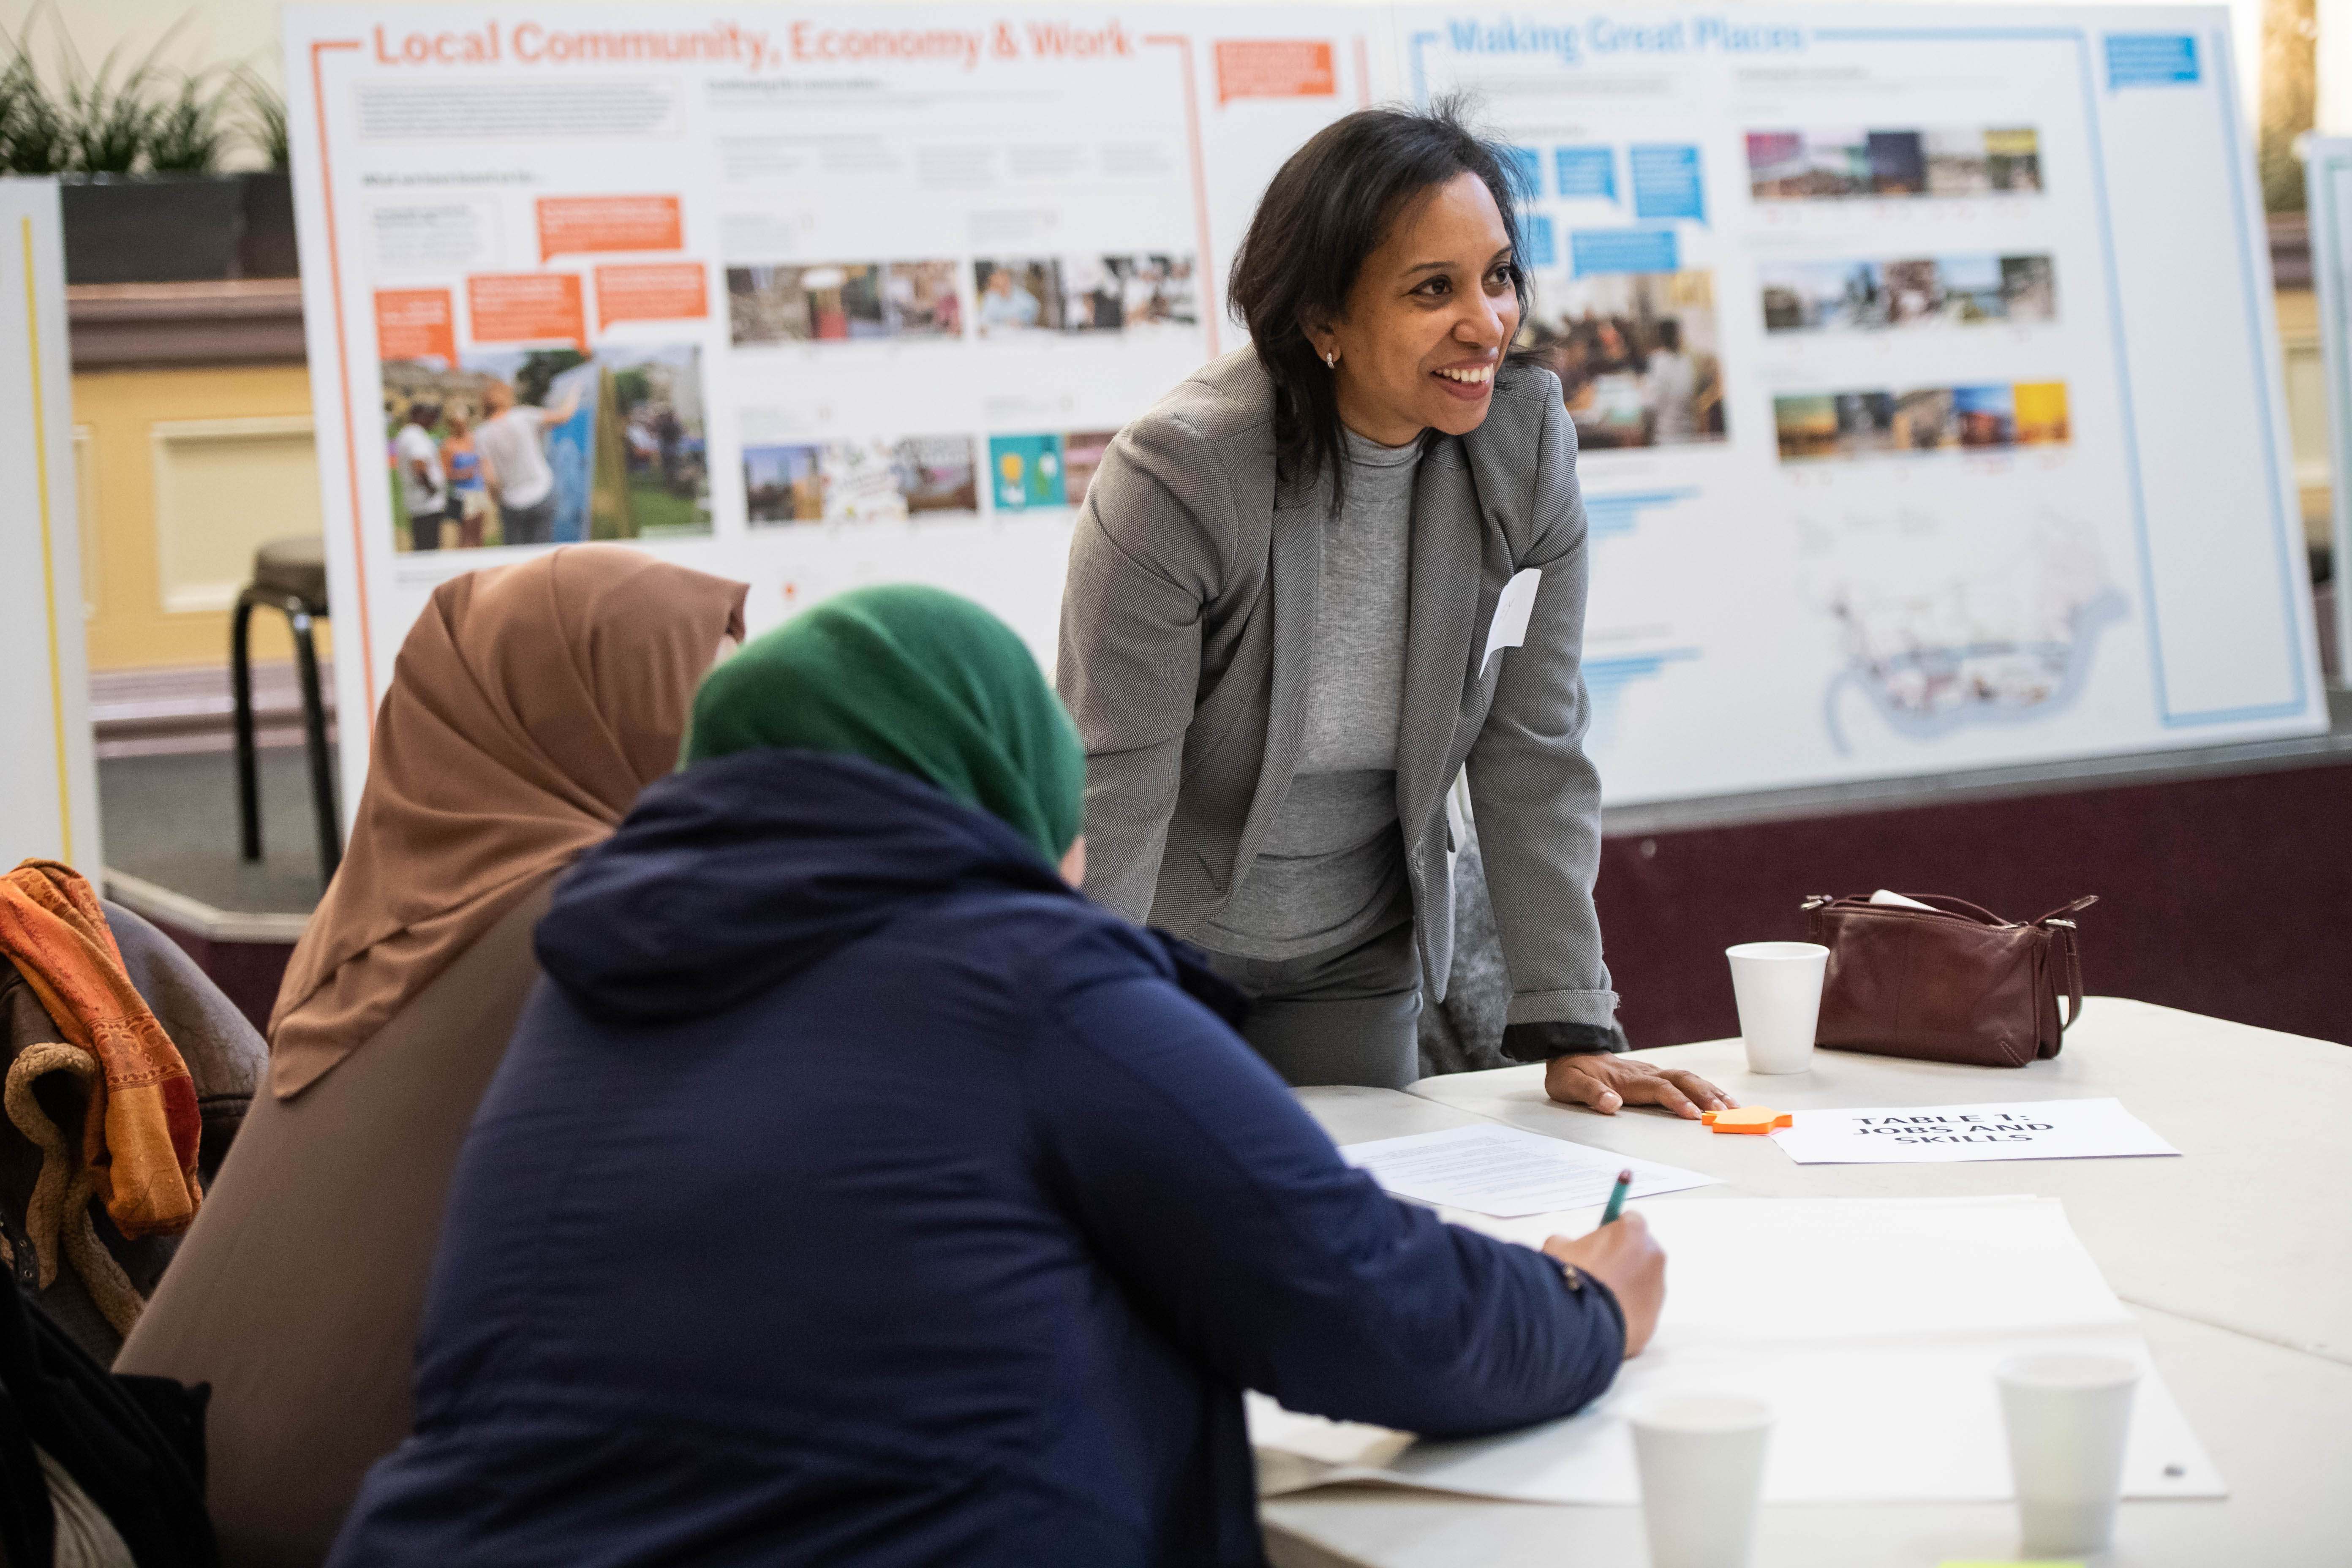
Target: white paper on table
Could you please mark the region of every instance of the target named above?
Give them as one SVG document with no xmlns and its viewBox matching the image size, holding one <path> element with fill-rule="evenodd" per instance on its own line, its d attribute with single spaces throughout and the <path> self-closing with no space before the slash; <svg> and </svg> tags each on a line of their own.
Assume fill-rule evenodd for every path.
<svg viewBox="0 0 2352 1568">
<path fill-rule="evenodd" d="M 1632 1169 L 1634 1179 L 1628 1195 L 1637 1199 L 1717 1183 L 1717 1177 L 1496 1124 L 1481 1124 L 1347 1145 L 1339 1151 L 1348 1163 L 1370 1173 L 1394 1195 L 1506 1218 L 1585 1207 L 1606 1203 L 1619 1171 Z"/>
<path fill-rule="evenodd" d="M 1377 1468 L 1391 1460 L 1413 1441 L 1412 1435 L 1368 1424 L 1338 1421 L 1290 1411 L 1263 1394 L 1250 1392 L 1244 1394 L 1245 1413 L 1254 1447 L 1272 1450 L 1327 1467 L 1349 1466 Z"/>
<path fill-rule="evenodd" d="M 1776 1412 L 1762 1495 L 1768 1502 L 2000 1501 L 2013 1496 L 1994 1372 L 2011 1355 L 2047 1351 L 2112 1354 L 2142 1363 L 2126 1452 L 2123 1495 L 2140 1499 L 2226 1496 L 2225 1485 L 2153 1366 L 2136 1331 L 2110 1335 L 1921 1348 L 1706 1349 L 1654 1344 L 1626 1366 L 1608 1395 L 1577 1416 L 1496 1437 L 1414 1445 L 1393 1458 L 1362 1466 L 1387 1479 L 1430 1489 L 1559 1503 L 1636 1503 L 1641 1496 L 1625 1408 L 1644 1395 L 1664 1392 L 1729 1393 L 1760 1397 Z"/>
<path fill-rule="evenodd" d="M 1768 1344 L 1834 1348 L 1868 1343 L 1916 1346 L 1948 1337 L 2040 1336 L 2130 1331 L 2134 1321 L 2070 1226 L 2059 1200 L 2028 1196 L 1916 1199 L 1760 1199 L 1654 1205 L 1643 1211 L 1650 1229 L 1668 1256 L 1668 1286 L 1655 1343 L 1703 1345 Z"/>
<path fill-rule="evenodd" d="M 2014 1160 L 2179 1155 L 2179 1151 L 2111 1097 L 1938 1106 L 1805 1110 L 1793 1113 L 1792 1126 L 1769 1134 L 1792 1160 L 1800 1163 L 1946 1163 Z"/>
<path fill-rule="evenodd" d="M 1670 1285 L 1657 1335 L 1601 1399 L 1576 1416 L 1490 1437 L 1396 1447 L 1385 1429 L 1297 1416 L 1262 1398 L 1250 1401 L 1252 1442 L 1270 1451 L 1304 1454 L 1285 1470 L 1286 1489 L 1358 1479 L 1471 1495 L 1580 1504 L 1633 1504 L 1640 1495 L 1624 1409 L 1642 1395 L 1666 1391 L 1747 1393 L 1767 1400 L 1776 1412 L 1763 1493 L 1768 1501 L 2002 1500 L 2011 1494 L 1993 1369 L 2009 1355 L 2063 1350 L 2121 1355 L 2141 1363 L 2123 1491 L 2135 1498 L 2223 1496 L 2227 1489 L 2154 1367 L 2132 1319 L 2108 1288 L 2053 1199 L 2010 1198 L 1910 1200 L 1758 1200 L 1668 1205 L 1644 1211 L 1669 1256 Z"/>
<path fill-rule="evenodd" d="M 1480 667 L 1482 674 L 1487 663 L 1501 648 L 1523 647 L 1534 601 L 1542 575 L 1540 569 L 1529 568 L 1519 571 L 1507 584 L 1496 603 Z"/>
</svg>

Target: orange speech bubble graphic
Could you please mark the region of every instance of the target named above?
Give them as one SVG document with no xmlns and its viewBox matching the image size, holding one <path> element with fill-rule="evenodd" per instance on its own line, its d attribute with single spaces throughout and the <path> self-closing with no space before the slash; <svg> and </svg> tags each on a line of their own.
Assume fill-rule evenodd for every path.
<svg viewBox="0 0 2352 1568">
<path fill-rule="evenodd" d="M 687 262 L 604 266 L 593 268 L 598 320 L 605 328 L 621 321 L 695 319 L 707 317 L 709 310 L 706 270 L 703 262 Z"/>
<path fill-rule="evenodd" d="M 378 289 L 374 295 L 379 358 L 385 360 L 437 359 L 449 367 L 457 363 L 453 300 L 448 289 Z"/>
<path fill-rule="evenodd" d="M 467 282 L 473 340 L 478 342 L 522 342 L 555 340 L 572 342 L 585 354 L 587 349 L 582 280 L 578 274 L 562 273 L 471 275 Z"/>
<path fill-rule="evenodd" d="M 557 255 L 679 249 L 683 248 L 681 200 L 675 195 L 603 195 L 576 197 L 542 197 L 536 204 L 540 247 L 543 261 Z"/>
</svg>

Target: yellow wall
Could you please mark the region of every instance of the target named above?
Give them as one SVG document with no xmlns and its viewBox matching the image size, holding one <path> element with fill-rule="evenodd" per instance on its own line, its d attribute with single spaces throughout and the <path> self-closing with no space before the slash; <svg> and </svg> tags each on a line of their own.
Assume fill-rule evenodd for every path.
<svg viewBox="0 0 2352 1568">
<path fill-rule="evenodd" d="M 2315 295 L 2309 289 L 2280 289 L 2274 298 L 2281 341 L 2291 445 L 2307 542 L 2315 547 L 2327 543 L 2332 527 L 2328 412 L 2326 390 L 2326 375 Z"/>
<path fill-rule="evenodd" d="M 299 365 L 83 372 L 73 377 L 76 458 L 89 665 L 93 670 L 227 663 L 229 605 L 250 574 L 253 550 L 265 540 L 317 532 L 322 525 L 307 373 Z M 293 657 L 282 617 L 263 610 L 255 615 L 254 657 L 273 659 Z"/>
</svg>

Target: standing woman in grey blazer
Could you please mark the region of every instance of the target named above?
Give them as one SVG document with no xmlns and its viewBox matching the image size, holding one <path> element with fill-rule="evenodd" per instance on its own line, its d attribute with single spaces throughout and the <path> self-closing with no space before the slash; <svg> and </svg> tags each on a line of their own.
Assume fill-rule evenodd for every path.
<svg viewBox="0 0 2352 1568">
<path fill-rule="evenodd" d="M 1088 749 L 1087 889 L 1107 906 L 1192 940 L 1254 1001 L 1244 1036 L 1290 1082 L 1401 1086 L 1417 1076 L 1416 1023 L 1423 991 L 1443 998 L 1452 950 L 1452 879 L 1465 772 L 1512 990 L 1502 1048 L 1517 1060 L 1546 1061 L 1552 1097 L 1612 1112 L 1622 1103 L 1659 1103 L 1689 1117 L 1732 1102 L 1703 1079 L 1612 1055 L 1623 1047 L 1592 900 L 1600 834 L 1598 778 L 1580 744 L 1589 711 L 1580 668 L 1588 557 L 1570 427 L 1554 376 L 1506 361 L 1526 304 L 1511 188 L 1498 155 L 1444 106 L 1429 113 L 1367 110 L 1334 122 L 1295 153 L 1268 186 L 1234 265 L 1230 294 L 1255 342 L 1196 373 L 1119 435 L 1090 485 L 1072 547 L 1060 633 L 1058 686 Z"/>
</svg>

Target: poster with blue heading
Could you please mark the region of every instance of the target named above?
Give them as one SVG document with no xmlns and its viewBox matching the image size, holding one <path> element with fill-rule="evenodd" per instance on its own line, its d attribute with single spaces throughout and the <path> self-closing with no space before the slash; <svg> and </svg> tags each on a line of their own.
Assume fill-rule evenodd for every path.
<svg viewBox="0 0 2352 1568">
<path fill-rule="evenodd" d="M 2220 9 L 1912 7 L 1802 10 L 1727 9 L 1402 8 L 1397 26 L 1406 95 L 1421 102 L 1458 95 L 1554 174 L 1524 211 L 1566 236 L 1554 264 L 1532 267 L 1535 303 L 1520 341 L 1557 374 L 1578 434 L 1592 557 L 1586 654 L 1593 750 L 1612 803 L 1712 795 L 2177 747 L 2325 728 L 2298 502 L 2287 466 L 2266 241 Z"/>
</svg>

